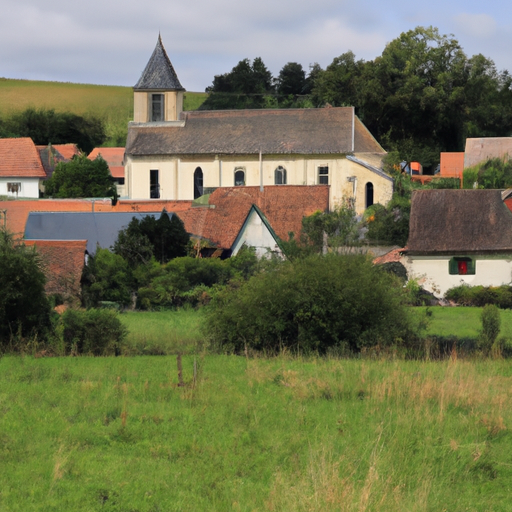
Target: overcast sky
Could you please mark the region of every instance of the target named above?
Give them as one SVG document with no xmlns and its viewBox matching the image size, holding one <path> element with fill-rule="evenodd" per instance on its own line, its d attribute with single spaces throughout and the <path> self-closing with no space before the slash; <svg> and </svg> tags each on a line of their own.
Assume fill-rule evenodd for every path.
<svg viewBox="0 0 512 512">
<path fill-rule="evenodd" d="M 152 53 L 160 31 L 164 45 L 182 84 L 188 91 L 202 91 L 211 84 L 214 75 L 230 71 L 241 59 L 261 57 L 275 77 L 286 62 L 300 62 L 307 71 L 310 64 L 317 62 L 324 68 L 342 53 L 352 50 L 358 59 L 370 60 L 381 54 L 386 44 L 404 32 L 419 26 L 435 26 L 443 34 L 453 34 L 469 57 L 480 52 L 495 62 L 499 70 L 512 70 L 512 3 L 505 0 L 450 0 L 411 1 L 397 0 L 203 0 L 87 0 L 0 0 L 0 77 L 22 79 L 130 86 L 135 85 Z"/>
</svg>

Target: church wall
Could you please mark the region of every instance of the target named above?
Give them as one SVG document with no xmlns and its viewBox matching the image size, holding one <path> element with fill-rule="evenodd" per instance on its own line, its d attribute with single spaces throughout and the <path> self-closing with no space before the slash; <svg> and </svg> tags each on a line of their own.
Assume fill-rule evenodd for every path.
<svg viewBox="0 0 512 512">
<path fill-rule="evenodd" d="M 126 172 L 128 187 L 127 194 L 132 199 L 145 199 L 150 197 L 150 169 L 159 170 L 160 199 L 189 200 L 194 199 L 194 172 L 198 166 L 203 170 L 203 188 L 230 187 L 235 186 L 235 170 L 240 169 L 245 171 L 245 186 L 261 186 L 260 163 L 258 155 L 238 156 L 207 156 L 200 155 L 178 158 L 168 156 L 158 160 L 147 157 L 128 157 Z M 278 166 L 286 168 L 287 185 L 315 185 L 320 183 L 319 174 L 319 167 L 328 167 L 328 176 L 330 188 L 330 208 L 342 204 L 344 198 L 352 198 L 354 194 L 354 183 L 347 178 L 356 178 L 356 198 L 355 203 L 356 213 L 361 214 L 366 207 L 365 186 L 370 181 L 373 186 L 373 203 L 387 204 L 392 194 L 392 182 L 358 164 L 338 155 L 303 156 L 264 155 L 262 163 L 263 186 L 275 185 L 275 171 Z"/>
</svg>

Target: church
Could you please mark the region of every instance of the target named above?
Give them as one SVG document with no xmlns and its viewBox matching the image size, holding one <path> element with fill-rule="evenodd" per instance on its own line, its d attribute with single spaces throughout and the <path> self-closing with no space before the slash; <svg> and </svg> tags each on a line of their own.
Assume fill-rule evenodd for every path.
<svg viewBox="0 0 512 512">
<path fill-rule="evenodd" d="M 300 109 L 227 110 L 223 111 L 183 111 L 184 89 L 180 82 L 159 36 L 155 49 L 134 90 L 134 121 L 129 124 L 124 160 L 125 172 L 125 195 L 131 199 L 195 200 L 222 187 L 258 187 L 262 190 L 269 186 L 306 186 L 329 185 L 329 209 L 342 204 L 352 205 L 358 215 L 374 203 L 387 204 L 393 193 L 393 179 L 382 170 L 382 161 L 385 151 L 356 116 L 353 107 L 333 107 Z"/>
</svg>

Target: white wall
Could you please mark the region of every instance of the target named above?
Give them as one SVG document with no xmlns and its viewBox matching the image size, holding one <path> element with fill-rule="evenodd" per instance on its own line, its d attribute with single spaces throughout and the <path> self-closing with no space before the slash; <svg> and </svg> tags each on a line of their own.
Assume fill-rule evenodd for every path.
<svg viewBox="0 0 512 512">
<path fill-rule="evenodd" d="M 254 247 L 258 258 L 266 257 L 270 255 L 268 251 L 280 254 L 282 254 L 274 238 L 263 221 L 256 211 L 252 208 L 248 219 L 243 230 L 240 235 L 233 248 L 233 255 L 236 255 L 243 245 L 245 244 L 250 247 Z"/>
<path fill-rule="evenodd" d="M 39 198 L 39 185 L 40 181 L 39 178 L 24 178 L 15 177 L 11 178 L 0 178 L 0 195 L 11 197 L 35 198 Z M 8 192 L 7 183 L 21 183 L 21 191 L 17 193 L 19 194 Z"/>
<path fill-rule="evenodd" d="M 404 256 L 401 261 L 407 269 L 409 279 L 416 278 L 423 287 L 438 297 L 442 297 L 448 289 L 463 284 L 474 286 L 478 285 L 487 286 L 497 286 L 512 283 L 512 255 L 499 256 L 475 256 L 475 275 L 449 275 L 449 262 L 452 256 L 441 256 L 437 257 L 427 256 Z M 455 256 L 469 256 L 463 254 Z"/>
</svg>

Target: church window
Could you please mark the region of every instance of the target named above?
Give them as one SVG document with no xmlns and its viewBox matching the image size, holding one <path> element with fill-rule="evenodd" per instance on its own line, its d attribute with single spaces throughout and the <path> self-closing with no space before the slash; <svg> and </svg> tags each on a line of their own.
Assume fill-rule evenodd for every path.
<svg viewBox="0 0 512 512">
<path fill-rule="evenodd" d="M 329 184 L 329 167 L 327 166 L 319 166 L 318 169 L 318 183 L 321 184 Z"/>
<path fill-rule="evenodd" d="M 374 203 L 374 188 L 372 183 L 368 182 L 367 184 L 366 182 L 365 193 L 365 203 L 366 203 L 365 207 L 368 208 L 368 207 L 373 205 Z"/>
<path fill-rule="evenodd" d="M 160 197 L 159 171 L 160 170 L 150 170 L 150 198 L 153 199 L 159 199 Z"/>
<path fill-rule="evenodd" d="M 285 168 L 281 166 L 278 166 L 275 170 L 275 184 L 278 185 L 287 184 L 287 173 Z"/>
<path fill-rule="evenodd" d="M 151 113 L 151 121 L 156 122 L 165 120 L 164 115 L 164 94 L 152 94 Z"/>
<path fill-rule="evenodd" d="M 194 176 L 194 199 L 196 199 L 202 196 L 203 194 L 203 172 L 200 166 L 195 169 Z"/>
<path fill-rule="evenodd" d="M 235 169 L 234 178 L 234 185 L 237 186 L 245 186 L 245 169 L 243 168 L 237 168 Z"/>
</svg>

